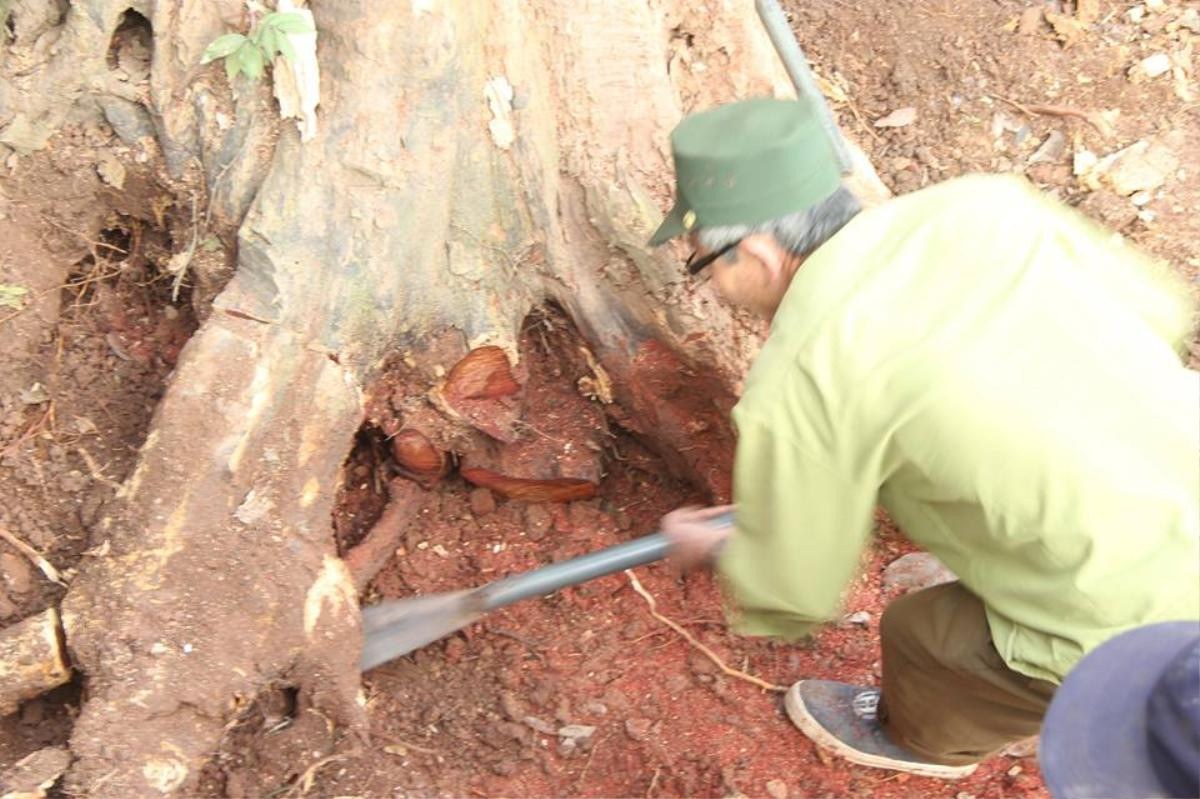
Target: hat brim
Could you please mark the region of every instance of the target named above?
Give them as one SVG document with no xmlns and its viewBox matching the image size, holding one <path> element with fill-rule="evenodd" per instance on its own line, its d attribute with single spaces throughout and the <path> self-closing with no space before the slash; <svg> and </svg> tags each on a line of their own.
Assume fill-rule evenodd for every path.
<svg viewBox="0 0 1200 799">
<path fill-rule="evenodd" d="M 1200 634 L 1200 624 L 1183 621 L 1146 626 L 1116 637 L 1091 652 L 1069 674 L 1057 690 L 1043 724 L 1039 747 L 1039 760 L 1045 782 L 1055 799 L 1108 796 L 1162 796 L 1164 789 L 1150 762 L 1147 728 L 1147 699 L 1163 670 L 1177 654 Z"/>
<path fill-rule="evenodd" d="M 687 232 L 682 220 L 686 210 L 677 202 L 666 217 L 649 241 L 649 246 L 654 247 L 658 246 L 669 240 Z"/>
</svg>

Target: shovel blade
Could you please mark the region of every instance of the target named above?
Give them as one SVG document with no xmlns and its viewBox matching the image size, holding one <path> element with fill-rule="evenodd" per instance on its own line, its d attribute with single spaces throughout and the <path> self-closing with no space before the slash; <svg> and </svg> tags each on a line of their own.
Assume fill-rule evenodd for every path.
<svg viewBox="0 0 1200 799">
<path fill-rule="evenodd" d="M 413 651 L 442 638 L 478 620 L 483 614 L 471 597 L 473 591 L 467 590 L 386 602 L 363 609 L 364 647 L 360 665 L 364 671 Z"/>
</svg>

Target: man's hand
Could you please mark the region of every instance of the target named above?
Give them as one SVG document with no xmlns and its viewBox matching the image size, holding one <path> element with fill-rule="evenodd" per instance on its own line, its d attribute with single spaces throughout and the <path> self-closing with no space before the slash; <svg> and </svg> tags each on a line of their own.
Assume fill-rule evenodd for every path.
<svg viewBox="0 0 1200 799">
<path fill-rule="evenodd" d="M 711 559 L 719 547 L 735 528 L 730 524 L 716 525 L 713 521 L 716 517 L 729 513 L 734 509 L 734 504 L 707 508 L 692 506 L 680 508 L 664 516 L 660 524 L 660 529 L 672 543 L 671 558 L 683 568 L 690 568 Z"/>
</svg>

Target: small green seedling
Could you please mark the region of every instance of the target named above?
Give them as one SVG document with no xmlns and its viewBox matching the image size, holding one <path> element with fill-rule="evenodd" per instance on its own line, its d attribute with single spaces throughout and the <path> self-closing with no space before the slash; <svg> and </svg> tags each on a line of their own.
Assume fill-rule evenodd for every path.
<svg viewBox="0 0 1200 799">
<path fill-rule="evenodd" d="M 303 14 L 296 12 L 272 12 L 262 17 L 248 34 L 230 33 L 217 37 L 205 50 L 201 60 L 202 65 L 223 57 L 228 79 L 232 80 L 239 72 L 254 80 L 261 78 L 265 70 L 265 65 L 279 53 L 289 61 L 295 59 L 295 51 L 286 34 L 313 33 L 314 29 Z"/>
</svg>

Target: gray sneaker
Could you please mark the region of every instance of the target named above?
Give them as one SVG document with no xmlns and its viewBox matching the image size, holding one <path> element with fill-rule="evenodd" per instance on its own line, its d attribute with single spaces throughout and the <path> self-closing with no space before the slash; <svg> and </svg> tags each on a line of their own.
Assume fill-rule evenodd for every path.
<svg viewBox="0 0 1200 799">
<path fill-rule="evenodd" d="M 957 779 L 968 776 L 975 771 L 977 765 L 951 766 L 928 762 L 889 739 L 876 715 L 880 694 L 877 689 L 860 687 L 834 681 L 816 680 L 803 680 L 792 685 L 785 697 L 785 705 L 789 718 L 807 736 L 819 746 L 856 764 L 936 778 Z"/>
</svg>

